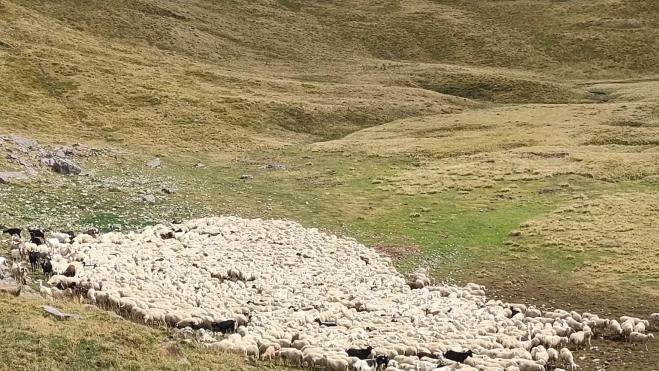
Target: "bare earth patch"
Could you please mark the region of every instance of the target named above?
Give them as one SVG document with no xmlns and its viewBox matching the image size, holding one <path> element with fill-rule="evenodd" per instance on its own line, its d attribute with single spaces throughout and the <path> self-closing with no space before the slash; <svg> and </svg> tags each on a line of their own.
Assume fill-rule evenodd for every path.
<svg viewBox="0 0 659 371">
<path fill-rule="evenodd" d="M 381 243 L 372 246 L 378 253 L 391 258 L 395 262 L 396 262 L 407 256 L 416 255 L 421 253 L 421 249 L 416 246 L 412 245 L 400 245 Z"/>
</svg>

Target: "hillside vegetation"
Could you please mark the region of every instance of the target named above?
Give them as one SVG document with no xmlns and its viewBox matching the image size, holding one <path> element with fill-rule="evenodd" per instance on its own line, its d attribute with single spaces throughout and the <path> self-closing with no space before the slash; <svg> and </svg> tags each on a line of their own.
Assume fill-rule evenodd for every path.
<svg viewBox="0 0 659 371">
<path fill-rule="evenodd" d="M 214 149 L 288 143 L 300 143 L 340 137 L 353 131 L 404 118 L 457 112 L 480 102 L 554 103 L 593 100 L 592 94 L 571 80 L 648 76 L 657 73 L 657 5 L 649 1 L 409 1 L 183 1 L 71 1 L 1 0 L 0 5 L 2 93 L 0 127 L 48 139 L 78 138 L 129 145 L 147 143 L 152 146 Z"/>
<path fill-rule="evenodd" d="M 648 316 L 648 297 L 659 296 L 659 258 L 655 251 L 659 182 L 659 2 L 648 0 L 359 0 L 234 0 L 230 1 L 132 0 L 0 0 L 0 134 L 20 134 L 54 147 L 82 142 L 92 147 L 114 146 L 113 156 L 74 159 L 93 175 L 84 178 L 46 175 L 0 187 L 0 198 L 13 201 L 12 206 L 0 209 L 0 224 L 80 229 L 91 224 L 104 230 L 131 229 L 161 221 L 228 213 L 252 217 L 293 219 L 305 225 L 355 237 L 395 257 L 401 271 L 420 265 L 432 268 L 436 279 L 483 283 L 499 298 L 591 311 L 595 302 L 602 314 Z M 607 370 L 658 364 L 655 356 L 633 353 Z M 160 169 L 150 169 L 144 164 L 158 155 L 164 162 Z M 0 163 L 0 170 L 21 170 L 18 164 Z M 176 195 L 159 192 L 163 186 L 178 188 Z M 155 202 L 142 202 L 144 194 L 156 194 Z M 284 164 L 286 169 L 268 168 L 265 164 Z"/>
</svg>

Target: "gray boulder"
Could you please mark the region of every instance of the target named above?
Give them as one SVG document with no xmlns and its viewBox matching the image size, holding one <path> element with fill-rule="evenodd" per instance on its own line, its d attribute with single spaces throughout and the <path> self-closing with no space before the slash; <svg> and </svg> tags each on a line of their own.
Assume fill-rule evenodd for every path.
<svg viewBox="0 0 659 371">
<path fill-rule="evenodd" d="M 48 305 L 42 305 L 41 307 L 48 313 L 52 315 L 56 318 L 60 320 L 69 320 L 84 319 L 81 315 L 62 312 L 58 309 Z"/>
<path fill-rule="evenodd" d="M 151 203 L 154 203 L 156 200 L 154 195 L 150 194 L 147 194 L 142 196 L 143 201 Z"/>
<path fill-rule="evenodd" d="M 0 184 L 8 184 L 12 178 L 21 180 L 25 180 L 29 178 L 28 177 L 25 173 L 21 172 L 3 172 L 1 173 L 0 174 Z"/>
<path fill-rule="evenodd" d="M 55 157 L 53 160 L 52 170 L 58 173 L 63 174 L 70 174 L 79 175 L 82 171 L 81 167 L 71 160 L 59 157 Z"/>
</svg>

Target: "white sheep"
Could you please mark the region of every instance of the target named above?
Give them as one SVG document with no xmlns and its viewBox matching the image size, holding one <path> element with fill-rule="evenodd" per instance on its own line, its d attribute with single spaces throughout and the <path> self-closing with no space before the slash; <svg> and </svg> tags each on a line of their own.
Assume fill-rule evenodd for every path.
<svg viewBox="0 0 659 371">
<path fill-rule="evenodd" d="M 608 329 L 609 333 L 613 335 L 617 338 L 621 338 L 624 336 L 622 328 L 620 324 L 617 320 L 612 320 L 609 322 Z"/>
<path fill-rule="evenodd" d="M 634 333 L 634 321 L 631 319 L 627 320 L 621 324 L 622 333 L 625 339 L 628 340 L 629 336 L 633 331 Z"/>
<path fill-rule="evenodd" d="M 651 334 L 644 334 L 637 332 L 631 332 L 629 336 L 629 342 L 633 345 L 636 343 L 640 343 L 640 344 L 645 346 L 646 351 L 648 351 L 647 343 L 649 340 L 654 338 L 654 335 L 650 333 Z"/>
<path fill-rule="evenodd" d="M 54 269 L 61 272 L 81 255 L 86 266 L 76 266 L 76 276 L 93 284 L 86 297 L 101 308 L 114 311 L 128 319 L 149 325 L 188 326 L 210 330 L 213 325 L 233 318 L 237 323 L 221 341 L 214 341 L 208 333 L 201 337 L 206 347 L 252 357 L 268 351 L 286 362 L 337 371 L 345 371 L 360 360 L 347 357 L 345 349 L 372 345 L 376 354 L 388 355 L 392 360 L 391 369 L 421 371 L 437 368 L 439 361 L 426 357 L 416 358 L 417 353 L 442 354 L 454 346 L 456 350 L 474 349 L 474 356 L 468 362 L 483 370 L 501 370 L 538 369 L 541 363 L 555 362 L 558 347 L 566 345 L 572 328 L 567 322 L 586 331 L 597 316 L 571 312 L 555 310 L 543 315 L 534 307 L 486 299 L 484 288 L 477 285 L 432 284 L 425 272 L 415 277 L 423 282 L 423 288 L 411 290 L 405 277 L 372 249 L 351 240 L 325 234 L 289 221 L 248 220 L 235 217 L 211 217 L 186 222 L 176 226 L 155 225 L 128 234 L 110 233 L 93 237 L 76 237 L 72 244 L 59 244 L 59 256 L 53 256 Z M 174 238 L 162 238 L 178 228 L 186 228 Z M 53 296 L 63 297 L 66 293 L 52 288 Z M 512 319 L 510 306 L 521 312 Z M 541 344 L 546 348 L 544 352 L 533 346 Z M 52 283 L 63 281 L 58 276 Z"/>
<path fill-rule="evenodd" d="M 659 327 L 659 313 L 652 313 L 650 316 L 650 321 L 655 327 Z"/>
<path fill-rule="evenodd" d="M 586 332 L 582 331 L 580 331 L 570 335 L 569 340 L 569 344 L 573 344 L 574 345 L 576 350 L 579 350 L 580 345 L 581 346 L 585 346 L 586 342 L 590 347 L 590 338 L 592 333 L 590 331 Z"/>
<path fill-rule="evenodd" d="M 564 366 L 565 366 L 570 370 L 577 370 L 579 367 L 574 361 L 573 355 L 571 351 L 567 348 L 563 347 L 559 352 L 562 361 Z"/>
<path fill-rule="evenodd" d="M 634 332 L 643 333 L 647 332 L 646 331 L 646 327 L 644 323 L 642 322 L 638 322 L 634 327 Z"/>
</svg>

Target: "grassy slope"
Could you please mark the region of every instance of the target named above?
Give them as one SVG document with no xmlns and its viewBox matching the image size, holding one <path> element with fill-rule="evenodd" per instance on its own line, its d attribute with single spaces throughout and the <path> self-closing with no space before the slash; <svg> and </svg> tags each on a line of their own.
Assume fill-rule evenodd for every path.
<svg viewBox="0 0 659 371">
<path fill-rule="evenodd" d="M 96 225 L 104 229 L 136 227 L 164 219 L 197 217 L 218 213 L 294 219 L 304 224 L 354 236 L 366 243 L 396 245 L 400 251 L 423 251 L 398 263 L 403 270 L 417 265 L 434 266 L 438 278 L 483 282 L 507 297 L 590 310 L 595 302 L 604 312 L 647 315 L 643 295 L 657 293 L 656 256 L 646 260 L 641 271 L 626 263 L 631 252 L 652 251 L 654 230 L 640 223 L 632 211 L 640 210 L 651 225 L 659 178 L 657 140 L 658 6 L 654 1 L 428 1 L 185 1 L 69 1 L 0 0 L 0 132 L 21 133 L 48 143 L 113 144 L 124 151 L 119 163 L 109 159 L 79 160 L 97 176 L 77 179 L 45 177 L 40 181 L 0 188 L 1 197 L 20 201 L 13 208 L 0 210 L 0 220 L 6 225 L 34 223 L 52 227 Z M 159 196 L 155 205 L 140 202 L 138 191 L 147 189 Z M 149 170 L 142 164 L 157 154 L 164 160 L 163 169 Z M 176 186 L 180 192 L 169 196 L 159 193 L 162 183 Z M 285 163 L 286 171 L 262 170 L 264 163 Z M 244 173 L 255 175 L 251 182 L 237 179 Z M 571 290 L 561 289 L 567 281 L 576 282 Z"/>
<path fill-rule="evenodd" d="M 468 103 L 439 95 L 443 93 L 476 99 L 506 102 L 567 102 L 584 98 L 583 90 L 563 81 L 563 77 L 627 77 L 654 73 L 656 30 L 650 21 L 657 11 L 649 4 L 642 14 L 636 2 L 617 2 L 617 13 L 634 13 L 634 28 L 604 22 L 597 26 L 584 25 L 610 15 L 605 7 L 591 5 L 586 1 L 541 4 L 525 1 L 486 3 L 475 1 L 449 2 L 358 1 L 349 3 L 280 1 L 226 2 L 127 1 L 116 4 L 94 1 L 1 1 L 0 22 L 6 47 L 1 47 L 2 109 L 1 127 L 30 134 L 57 126 L 58 133 L 40 133 L 41 139 L 79 138 L 130 145 L 145 142 L 165 149 L 173 145 L 186 148 L 240 148 L 262 144 L 301 142 L 322 138 L 336 138 L 356 130 L 401 118 L 451 112 Z M 632 59 L 625 57 L 631 48 L 638 55 Z M 478 67 L 462 69 L 454 65 Z"/>
</svg>

